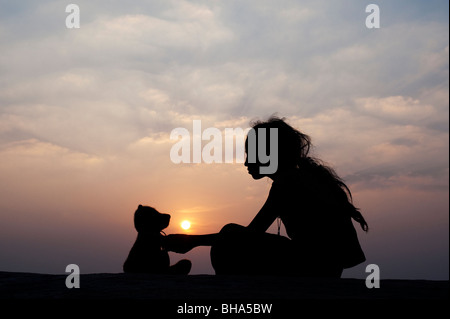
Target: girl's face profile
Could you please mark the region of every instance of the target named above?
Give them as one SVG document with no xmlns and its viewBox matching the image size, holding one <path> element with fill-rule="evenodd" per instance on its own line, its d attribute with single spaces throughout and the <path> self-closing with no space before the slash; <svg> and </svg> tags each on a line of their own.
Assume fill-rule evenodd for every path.
<svg viewBox="0 0 450 319">
<path fill-rule="evenodd" d="M 245 155 L 246 157 L 244 165 L 246 166 L 249 174 L 256 180 L 260 179 L 266 176 L 266 175 L 260 173 L 260 167 L 263 166 L 256 158 L 256 163 L 250 163 L 248 160 L 248 138 L 245 142 Z"/>
<path fill-rule="evenodd" d="M 260 164 L 258 163 L 249 163 L 248 160 L 247 151 L 246 153 L 246 159 L 244 164 L 247 168 L 249 174 L 255 179 L 260 179 L 264 177 L 264 175 L 261 175 L 260 172 Z"/>
</svg>

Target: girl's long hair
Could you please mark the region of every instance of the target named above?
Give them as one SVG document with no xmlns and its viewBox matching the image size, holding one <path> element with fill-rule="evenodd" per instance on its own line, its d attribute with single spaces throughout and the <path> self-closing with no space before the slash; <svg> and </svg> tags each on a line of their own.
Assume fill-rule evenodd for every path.
<svg viewBox="0 0 450 319">
<path fill-rule="evenodd" d="M 254 121 L 251 126 L 256 130 L 258 128 L 278 128 L 278 159 L 279 167 L 292 167 L 304 169 L 309 171 L 319 180 L 324 182 L 337 191 L 336 194 L 341 200 L 345 201 L 345 211 L 349 213 L 351 218 L 358 222 L 364 231 L 368 232 L 368 225 L 358 208 L 355 207 L 352 202 L 352 195 L 350 190 L 343 180 L 338 176 L 334 169 L 325 164 L 320 160 L 309 155 L 312 145 L 311 138 L 307 135 L 294 128 L 285 122 L 284 118 L 273 116 L 266 121 Z"/>
</svg>

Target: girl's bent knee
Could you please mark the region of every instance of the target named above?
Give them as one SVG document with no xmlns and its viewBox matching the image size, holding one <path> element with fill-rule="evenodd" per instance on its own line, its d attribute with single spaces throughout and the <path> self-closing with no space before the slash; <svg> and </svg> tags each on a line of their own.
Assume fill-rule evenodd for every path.
<svg viewBox="0 0 450 319">
<path fill-rule="evenodd" d="M 221 234 L 226 234 L 233 233 L 241 231 L 242 231 L 246 228 L 244 226 L 232 223 L 225 225 L 220 231 Z"/>
</svg>

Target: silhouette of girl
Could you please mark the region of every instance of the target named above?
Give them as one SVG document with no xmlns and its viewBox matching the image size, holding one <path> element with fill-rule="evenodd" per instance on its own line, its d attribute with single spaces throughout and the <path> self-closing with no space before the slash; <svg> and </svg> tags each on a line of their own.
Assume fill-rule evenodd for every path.
<svg viewBox="0 0 450 319">
<path fill-rule="evenodd" d="M 184 253 L 197 246 L 211 246 L 211 261 L 216 274 L 295 275 L 310 277 L 340 277 L 343 269 L 352 267 L 365 261 L 365 257 L 359 243 L 352 219 L 359 223 L 363 231 L 368 231 L 368 225 L 359 211 L 353 204 L 350 190 L 334 171 L 316 159 L 309 156 L 311 145 L 310 137 L 293 128 L 280 118 L 273 117 L 266 121 L 256 122 L 253 126 L 258 141 L 258 128 L 266 129 L 266 143 L 269 143 L 270 128 L 276 128 L 278 136 L 278 169 L 273 175 L 260 174 L 260 168 L 270 164 L 244 162 L 254 180 L 268 177 L 273 180 L 271 189 L 264 205 L 248 226 L 227 223 L 218 234 L 200 235 L 169 235 L 165 237 L 165 246 L 167 250 Z M 283 221 L 288 237 L 266 233 L 267 229 L 277 219 Z M 248 137 L 246 143 L 246 153 L 248 153 Z"/>
</svg>

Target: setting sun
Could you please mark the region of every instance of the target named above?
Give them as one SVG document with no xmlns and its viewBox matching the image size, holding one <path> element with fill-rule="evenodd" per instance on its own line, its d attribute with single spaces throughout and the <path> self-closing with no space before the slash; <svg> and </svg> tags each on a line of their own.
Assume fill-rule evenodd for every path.
<svg viewBox="0 0 450 319">
<path fill-rule="evenodd" d="M 181 223 L 181 227 L 186 230 L 190 228 L 191 225 L 189 221 L 186 220 Z"/>
</svg>

